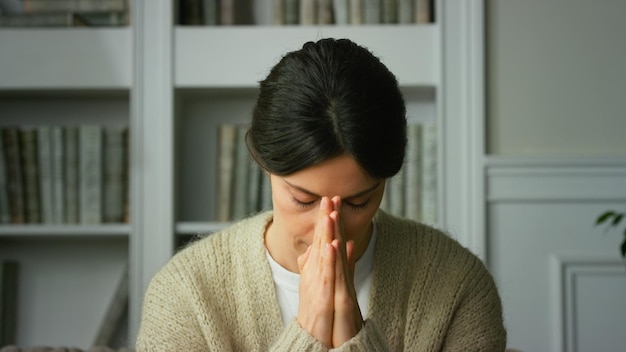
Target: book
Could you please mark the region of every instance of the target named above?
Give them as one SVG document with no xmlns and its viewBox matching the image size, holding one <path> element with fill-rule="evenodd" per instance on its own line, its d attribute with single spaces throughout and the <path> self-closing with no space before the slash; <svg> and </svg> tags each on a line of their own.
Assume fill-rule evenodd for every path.
<svg viewBox="0 0 626 352">
<path fill-rule="evenodd" d="M 79 222 L 83 224 L 98 224 L 102 222 L 102 170 L 103 166 L 102 149 L 102 127 L 97 125 L 83 125 L 79 127 Z"/>
<path fill-rule="evenodd" d="M 394 215 L 400 217 L 405 217 L 405 195 L 404 191 L 405 185 L 405 165 L 403 165 L 398 173 L 391 178 L 388 182 L 389 190 L 389 212 Z"/>
<path fill-rule="evenodd" d="M 117 329 L 124 319 L 124 317 L 127 313 L 129 300 L 129 274 L 128 269 L 126 266 L 122 273 L 122 275 L 116 287 L 112 298 L 110 302 L 104 318 L 101 323 L 94 341 L 93 346 L 112 346 L 114 342 L 114 335 Z"/>
<path fill-rule="evenodd" d="M 220 0 L 219 8 L 220 14 L 219 13 L 220 19 L 220 25 L 235 25 L 235 5 L 234 0 Z"/>
<path fill-rule="evenodd" d="M 65 194 L 64 199 L 65 203 L 64 208 L 65 210 L 64 223 L 71 224 L 77 224 L 79 221 L 79 150 L 78 127 L 74 126 L 67 126 L 65 129 L 65 162 L 64 166 L 65 170 Z"/>
<path fill-rule="evenodd" d="M 349 15 L 350 23 L 354 25 L 358 25 L 363 23 L 364 21 L 364 6 L 363 1 L 366 1 L 364 0 L 349 0 Z"/>
<path fill-rule="evenodd" d="M 414 14 L 414 19 L 415 23 L 421 24 L 425 23 L 429 23 L 433 22 L 432 13 L 432 5 L 431 0 L 415 0 L 414 9 L 415 13 Z"/>
<path fill-rule="evenodd" d="M 272 10 L 271 14 L 272 22 L 273 25 L 284 25 L 285 23 L 285 10 L 286 2 L 289 0 L 271 0 L 272 2 Z"/>
<path fill-rule="evenodd" d="M 218 129 L 218 160 L 217 171 L 218 182 L 216 186 L 217 191 L 216 206 L 216 220 L 225 222 L 231 220 L 232 212 L 232 203 L 233 183 L 232 178 L 234 166 L 236 138 L 237 138 L 237 130 L 235 126 L 230 124 L 221 124 Z"/>
<path fill-rule="evenodd" d="M 398 12 L 397 16 L 398 20 L 398 23 L 406 24 L 415 23 L 414 16 L 415 12 L 414 8 L 415 0 L 397 0 Z"/>
<path fill-rule="evenodd" d="M 334 23 L 338 25 L 345 25 L 349 24 L 349 5 L 348 0 L 333 0 L 332 3 L 333 9 Z"/>
<path fill-rule="evenodd" d="M 387 24 L 394 24 L 398 22 L 397 18 L 398 12 L 397 14 L 398 8 L 397 0 L 382 0 L 381 5 L 382 3 L 381 10 L 381 22 Z"/>
<path fill-rule="evenodd" d="M 16 344 L 17 309 L 18 301 L 18 291 L 19 263 L 15 261 L 3 261 L 0 265 L 0 346 L 4 346 Z"/>
<path fill-rule="evenodd" d="M 3 147 L 4 144 L 3 141 L 2 133 L 0 133 L 0 224 L 6 224 L 10 223 L 10 214 L 8 194 L 7 190 L 8 186 L 7 181 L 7 173 L 6 160 Z"/>
<path fill-rule="evenodd" d="M 44 12 L 42 13 L 28 13 L 6 14 L 0 14 L 0 27 L 99 27 L 122 26 L 128 25 L 129 21 L 128 13 L 121 12 Z"/>
<path fill-rule="evenodd" d="M 220 19 L 220 12 L 218 0 L 203 0 L 202 5 L 202 21 L 204 25 L 212 26 L 219 25 Z"/>
<path fill-rule="evenodd" d="M 300 0 L 300 4 L 299 7 L 300 11 L 299 22 L 302 25 L 309 25 L 316 24 L 317 10 L 317 0 Z"/>
<path fill-rule="evenodd" d="M 248 177 L 248 202 L 247 209 L 248 214 L 256 213 L 261 210 L 261 183 L 262 173 L 260 167 L 256 162 L 251 160 L 249 164 Z"/>
<path fill-rule="evenodd" d="M 300 23 L 300 0 L 284 0 L 284 25 L 296 25 Z"/>
<path fill-rule="evenodd" d="M 267 172 L 262 172 L 261 181 L 261 199 L 260 203 L 261 207 L 260 211 L 272 210 L 272 200 L 271 183 L 269 175 Z"/>
<path fill-rule="evenodd" d="M 123 222 L 125 209 L 124 208 L 125 169 L 125 158 L 124 143 L 125 127 L 114 127 L 110 126 L 103 129 L 103 156 L 104 160 L 103 171 L 103 221 L 109 223 L 119 223 Z"/>
<path fill-rule="evenodd" d="M 363 6 L 364 4 L 363 13 L 363 22 L 366 24 L 377 24 L 381 23 L 381 0 L 364 0 Z"/>
<path fill-rule="evenodd" d="M 435 121 L 423 124 L 422 129 L 422 161 L 421 165 L 422 169 L 422 203 L 421 210 L 422 214 L 420 219 L 423 223 L 434 225 L 437 221 L 438 198 L 437 168 L 438 168 L 437 161 L 438 156 L 437 139 L 437 130 Z"/>
<path fill-rule="evenodd" d="M 248 213 L 248 202 L 249 170 L 250 159 L 245 141 L 247 129 L 247 126 L 243 125 L 236 126 L 235 161 L 233 172 L 231 176 L 233 184 L 232 219 L 243 219 Z"/>
<path fill-rule="evenodd" d="M 24 193 L 23 184 L 23 173 L 21 159 L 20 133 L 18 127 L 6 127 L 2 129 L 3 139 L 3 146 L 6 164 L 7 187 L 10 215 L 10 222 L 13 224 L 21 224 L 25 223 Z"/>
<path fill-rule="evenodd" d="M 316 24 L 326 25 L 334 23 L 333 16 L 333 7 L 332 0 L 317 0 L 316 7 Z"/>
<path fill-rule="evenodd" d="M 202 25 L 203 21 L 202 0 L 179 0 L 179 20 L 180 24 L 187 25 Z"/>
<path fill-rule="evenodd" d="M 421 137 L 421 124 L 407 124 L 407 147 L 405 163 L 405 194 L 406 198 L 405 207 L 405 217 L 415 220 L 420 220 L 421 216 L 421 186 L 422 188 L 421 177 L 422 168 L 421 161 L 422 144 Z"/>
<path fill-rule="evenodd" d="M 22 127 L 19 132 L 20 133 L 21 153 L 21 159 L 23 174 L 24 204 L 25 213 L 25 222 L 31 224 L 36 224 L 41 222 L 40 204 L 39 197 L 39 171 L 37 157 L 38 157 L 37 138 L 37 130 L 33 127 Z"/>
<path fill-rule="evenodd" d="M 52 223 L 57 224 L 61 224 L 65 222 L 65 150 L 64 126 L 51 126 L 51 141 L 52 167 L 52 199 L 53 203 L 52 214 Z"/>
<path fill-rule="evenodd" d="M 45 12 L 55 12 L 78 11 L 86 12 L 101 11 L 126 11 L 128 7 L 127 0 L 56 0 L 22 0 L 23 5 L 22 10 L 24 13 Z"/>
<path fill-rule="evenodd" d="M 53 173 L 52 138 L 52 132 L 50 126 L 43 125 L 37 127 L 38 141 L 39 182 L 40 184 L 40 202 L 42 223 L 49 224 L 53 223 L 53 209 L 54 205 L 53 194 Z"/>
</svg>

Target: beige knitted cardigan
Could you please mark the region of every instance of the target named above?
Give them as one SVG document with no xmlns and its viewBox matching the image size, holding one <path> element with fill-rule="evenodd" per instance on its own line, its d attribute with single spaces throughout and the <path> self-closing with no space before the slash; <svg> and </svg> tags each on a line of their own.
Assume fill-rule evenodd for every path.
<svg viewBox="0 0 626 352">
<path fill-rule="evenodd" d="M 238 223 L 225 230 L 195 242 L 174 256 L 151 281 L 145 297 L 141 324 L 136 346 L 138 351 L 327 351 L 326 347 L 298 326 L 295 319 L 285 327 L 282 322 L 263 239 L 264 230 L 272 217 L 272 213 L 264 213 Z M 378 237 L 375 249 L 374 272 L 369 308 L 369 317 L 361 331 L 354 338 L 335 350 L 340 351 L 504 351 L 506 342 L 500 298 L 491 276 L 479 259 L 446 235 L 432 228 L 411 221 L 395 218 L 379 210 L 377 215 Z"/>
</svg>

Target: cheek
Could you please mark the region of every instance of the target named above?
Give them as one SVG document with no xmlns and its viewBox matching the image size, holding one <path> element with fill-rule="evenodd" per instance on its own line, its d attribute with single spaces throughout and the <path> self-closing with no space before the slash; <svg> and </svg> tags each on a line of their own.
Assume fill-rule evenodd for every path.
<svg viewBox="0 0 626 352">
<path fill-rule="evenodd" d="M 304 210 L 295 206 L 291 200 L 282 198 L 284 199 L 275 199 L 273 204 L 274 216 L 274 220 L 280 224 L 281 230 L 295 242 L 303 242 L 310 243 L 312 239 L 316 220 L 317 208 L 313 209 L 313 208 Z"/>
<path fill-rule="evenodd" d="M 370 226 L 373 217 L 377 209 L 370 211 L 364 211 L 352 212 L 349 214 L 344 214 L 343 223 L 344 221 L 344 229 L 348 240 L 354 240 L 356 243 L 361 238 L 365 236 Z"/>
</svg>

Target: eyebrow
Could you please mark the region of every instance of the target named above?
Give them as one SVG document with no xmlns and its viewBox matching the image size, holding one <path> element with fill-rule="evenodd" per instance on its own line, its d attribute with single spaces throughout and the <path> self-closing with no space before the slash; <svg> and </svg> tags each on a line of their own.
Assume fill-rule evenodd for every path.
<svg viewBox="0 0 626 352">
<path fill-rule="evenodd" d="M 382 181 L 379 181 L 371 187 L 352 195 L 346 197 L 342 197 L 342 199 L 346 199 L 357 198 L 373 191 L 377 188 L 378 188 Z M 286 180 L 282 179 L 287 185 L 299 191 L 318 198 L 321 198 L 322 196 L 308 190 L 302 187 L 292 184 Z"/>
</svg>

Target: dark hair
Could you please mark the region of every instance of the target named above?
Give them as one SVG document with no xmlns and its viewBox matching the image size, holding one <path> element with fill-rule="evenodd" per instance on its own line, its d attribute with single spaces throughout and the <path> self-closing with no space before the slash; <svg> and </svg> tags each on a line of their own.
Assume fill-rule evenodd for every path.
<svg viewBox="0 0 626 352">
<path fill-rule="evenodd" d="M 388 178 L 399 172 L 404 159 L 406 143 L 406 110 L 404 100 L 395 77 L 370 51 L 346 39 L 323 39 L 316 42 L 308 42 L 299 50 L 288 53 L 272 68 L 266 79 L 260 82 L 260 89 L 247 138 L 248 147 L 253 159 L 268 172 L 279 175 L 288 175 L 345 153 L 353 157 L 360 166 L 374 178 Z"/>
</svg>

